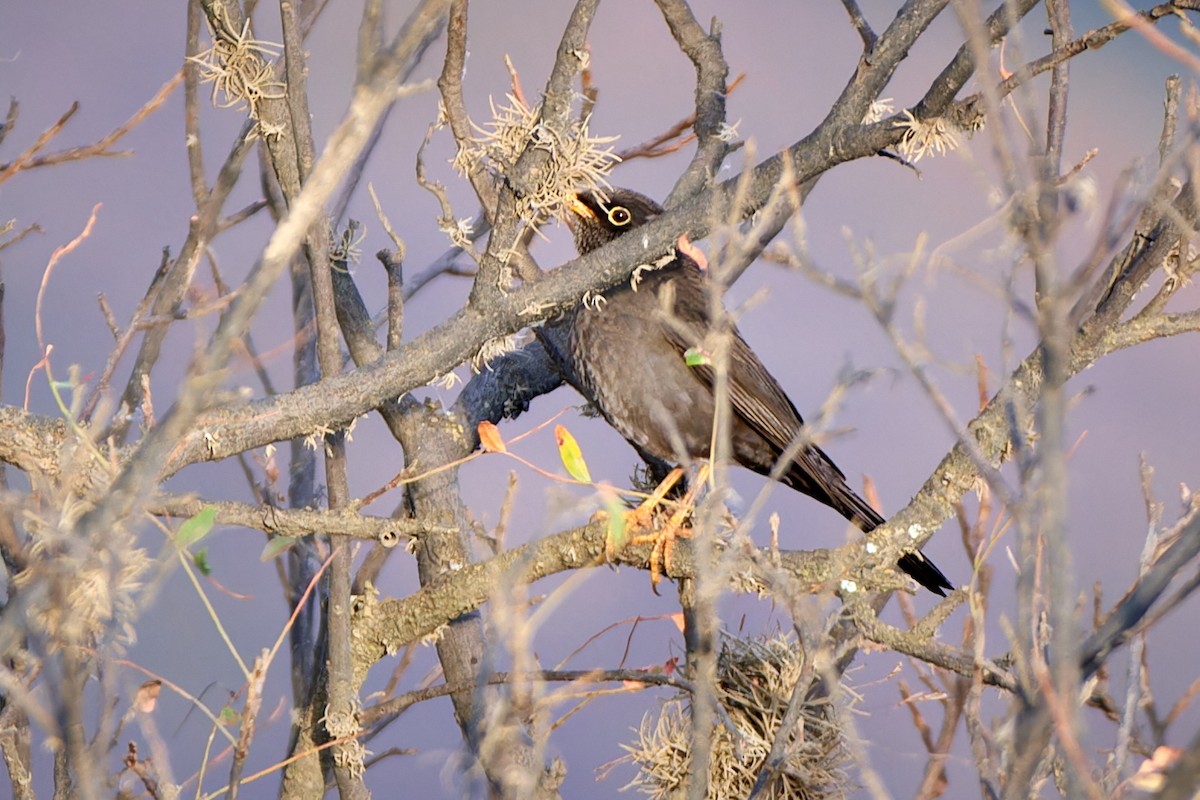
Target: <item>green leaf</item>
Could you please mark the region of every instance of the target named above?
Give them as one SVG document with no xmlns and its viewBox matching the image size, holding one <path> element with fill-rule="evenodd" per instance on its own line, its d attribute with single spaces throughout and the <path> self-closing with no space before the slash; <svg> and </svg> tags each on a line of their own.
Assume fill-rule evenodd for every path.
<svg viewBox="0 0 1200 800">
<path fill-rule="evenodd" d="M 267 541 L 260 555 L 260 562 L 267 562 L 274 559 L 292 547 L 296 541 L 296 537 L 284 536 L 275 536 Z"/>
<path fill-rule="evenodd" d="M 710 356 L 704 350 L 699 347 L 692 347 L 687 350 L 684 355 L 686 365 L 691 367 L 700 366 L 710 366 L 712 363 Z"/>
<path fill-rule="evenodd" d="M 591 483 L 590 474 L 580 448 L 576 440 L 565 427 L 560 424 L 555 427 L 555 435 L 560 457 L 566 470 L 575 480 L 585 483 Z"/>
<path fill-rule="evenodd" d="M 239 723 L 241 719 L 241 714 L 235 709 L 227 705 L 222 708 L 218 715 L 220 722 L 228 727 L 236 727 Z"/>
<path fill-rule="evenodd" d="M 614 492 L 604 492 L 603 497 L 607 514 L 607 536 L 608 546 L 614 554 L 621 552 L 626 544 L 626 507 L 621 501 L 620 497 Z"/>
<path fill-rule="evenodd" d="M 193 563 L 202 575 L 207 576 L 211 576 L 211 566 L 208 560 L 208 547 L 202 547 L 193 554 Z"/>
<path fill-rule="evenodd" d="M 608 517 L 607 541 L 605 547 L 610 555 L 615 555 L 625 550 L 625 513 L 629 511 L 616 492 L 606 483 L 600 483 L 600 500 Z"/>
<path fill-rule="evenodd" d="M 204 507 L 201 511 L 183 523 L 176 534 L 176 541 L 179 546 L 186 549 L 207 535 L 214 527 L 216 512 L 215 506 L 209 505 Z"/>
</svg>

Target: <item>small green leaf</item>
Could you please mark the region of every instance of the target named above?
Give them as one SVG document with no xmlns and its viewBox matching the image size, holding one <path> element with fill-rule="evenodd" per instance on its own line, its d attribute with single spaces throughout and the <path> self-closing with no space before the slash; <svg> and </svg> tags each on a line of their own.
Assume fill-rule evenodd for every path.
<svg viewBox="0 0 1200 800">
<path fill-rule="evenodd" d="M 607 515 L 607 546 L 613 554 L 621 553 L 626 543 L 626 507 L 615 492 L 605 491 L 602 495 Z"/>
<path fill-rule="evenodd" d="M 267 562 L 274 559 L 292 547 L 296 541 L 296 537 L 284 536 L 275 536 L 267 541 L 260 555 L 260 562 Z"/>
<path fill-rule="evenodd" d="M 207 576 L 211 576 L 211 566 L 208 560 L 208 547 L 202 547 L 193 554 L 193 562 L 202 575 Z"/>
<path fill-rule="evenodd" d="M 699 347 L 691 347 L 685 353 L 685 364 L 690 367 L 701 366 L 710 366 L 712 362 L 710 357 L 704 350 Z"/>
<path fill-rule="evenodd" d="M 241 719 L 241 714 L 235 709 L 227 705 L 222 708 L 218 715 L 220 722 L 228 727 L 236 727 L 239 723 Z"/>
<path fill-rule="evenodd" d="M 560 424 L 555 427 L 555 436 L 561 460 L 568 473 L 576 480 L 585 483 L 591 483 L 590 474 L 580 448 L 576 440 L 565 427 Z"/>
<path fill-rule="evenodd" d="M 201 511 L 183 523 L 176 534 L 176 541 L 179 546 L 186 549 L 207 535 L 212 529 L 215 522 L 216 510 L 214 506 L 209 505 L 204 507 Z"/>
</svg>

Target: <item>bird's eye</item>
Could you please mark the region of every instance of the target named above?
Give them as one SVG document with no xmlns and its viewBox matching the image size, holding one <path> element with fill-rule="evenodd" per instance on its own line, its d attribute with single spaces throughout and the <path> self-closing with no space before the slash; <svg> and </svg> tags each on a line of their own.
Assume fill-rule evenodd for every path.
<svg viewBox="0 0 1200 800">
<path fill-rule="evenodd" d="M 623 226 L 629 224 L 632 218 L 631 214 L 625 207 L 617 206 L 608 210 L 607 216 L 610 223 L 616 226 Z"/>
</svg>

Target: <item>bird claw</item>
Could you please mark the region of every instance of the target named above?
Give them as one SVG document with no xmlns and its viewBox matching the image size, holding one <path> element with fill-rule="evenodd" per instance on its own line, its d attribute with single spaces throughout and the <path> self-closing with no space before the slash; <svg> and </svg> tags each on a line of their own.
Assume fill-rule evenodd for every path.
<svg viewBox="0 0 1200 800">
<path fill-rule="evenodd" d="M 677 522 L 675 518 L 681 513 L 677 511 L 661 530 L 651 532 L 646 534 L 635 536 L 630 540 L 630 544 L 645 544 L 654 543 L 649 559 L 649 565 L 651 577 L 652 590 L 658 595 L 657 585 L 661 582 L 663 574 L 669 574 L 671 567 L 671 556 L 673 551 L 674 543 L 677 538 L 690 538 L 690 531 L 682 527 L 682 521 Z"/>
<path fill-rule="evenodd" d="M 681 501 L 660 529 L 655 529 L 654 513 L 683 475 L 683 469 L 678 467 L 672 470 L 648 498 L 636 508 L 625 514 L 625 531 L 645 531 L 628 537 L 624 546 L 647 544 L 653 544 L 649 560 L 652 588 L 656 592 L 663 575 L 670 572 L 673 548 L 676 538 L 690 538 L 691 534 L 685 525 L 707 475 L 708 465 L 705 464 Z M 610 561 L 617 555 L 617 544 L 610 534 L 606 540 L 606 554 Z"/>
<path fill-rule="evenodd" d="M 683 468 L 674 468 L 652 493 L 636 508 L 626 512 L 620 530 L 633 531 L 653 529 L 655 511 L 683 475 Z M 643 536 L 636 534 L 633 538 L 621 537 L 626 541 L 618 543 L 611 527 L 606 539 L 606 557 L 611 563 L 619 552 Z"/>
</svg>

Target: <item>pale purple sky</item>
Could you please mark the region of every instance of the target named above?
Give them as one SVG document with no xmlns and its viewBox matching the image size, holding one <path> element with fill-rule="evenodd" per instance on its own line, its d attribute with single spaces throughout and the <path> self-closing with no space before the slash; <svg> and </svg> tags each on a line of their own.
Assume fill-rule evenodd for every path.
<svg viewBox="0 0 1200 800">
<path fill-rule="evenodd" d="M 38 359 L 33 323 L 34 299 L 51 251 L 78 234 L 94 204 L 103 203 L 95 233 L 50 277 L 45 320 L 57 371 L 99 372 L 112 343 L 95 297 L 103 291 L 121 321 L 128 319 L 167 245 L 175 252 L 185 237 L 191 204 L 183 148 L 182 95 L 180 91 L 119 146 L 136 151 L 130 159 L 100 159 L 22 174 L 0 188 L 0 221 L 37 222 L 45 231 L 0 254 L 6 288 L 3 403 L 21 405 L 27 373 Z M 805 414 L 814 414 L 848 365 L 881 373 L 850 393 L 834 424 L 851 431 L 827 448 L 855 484 L 869 473 L 888 512 L 906 503 L 954 440 L 867 310 L 775 266 L 758 264 L 730 292 L 732 306 L 767 288 L 767 298 L 741 321 L 744 334 Z M 1195 398 L 1200 392 L 1194 340 L 1177 338 L 1109 357 L 1071 384 L 1072 391 L 1093 390 L 1071 411 L 1071 436 L 1088 433 L 1071 464 L 1070 517 L 1075 584 L 1082 593 L 1100 580 L 1111 603 L 1132 579 L 1146 526 L 1139 487 L 1139 452 L 1156 468 L 1155 487 L 1173 514 L 1180 484 L 1198 485 Z M 183 45 L 185 3 L 117 0 L 104 3 L 15 2 L 0 8 L 0 93 L 21 101 L 19 124 L 0 150 L 0 162 L 11 160 L 77 99 L 82 107 L 51 149 L 92 142 L 126 119 L 179 68 Z M 923 235 L 926 253 L 986 221 L 996 182 L 988 131 L 956 156 L 920 162 L 921 177 L 884 158 L 849 164 L 825 176 L 804 210 L 809 251 L 820 267 L 853 277 L 855 254 L 870 249 L 887 268 L 898 270 Z M 730 72 L 749 76 L 729 101 L 729 117 L 762 157 L 806 134 L 823 116 L 858 62 L 859 42 L 837 3 L 696 2 L 698 19 L 721 15 Z M 1164 76 L 1179 69 L 1133 35 L 1074 63 L 1066 161 L 1100 148 L 1087 170 L 1102 210 L 1130 167 L 1140 187 L 1153 169 Z M 628 146 L 651 137 L 691 112 L 693 68 L 676 49 L 652 3 L 622 0 L 602 5 L 591 34 L 593 76 L 601 92 L 591 130 Z M 986 286 L 1003 281 L 1013 266 L 994 229 L 947 250 L 955 266 L 920 270 L 904 294 L 903 318 L 924 295 L 929 336 L 938 357 L 966 367 L 981 353 L 996 375 L 1004 373 L 1005 306 Z M 466 84 L 468 108 L 478 121 L 509 89 L 502 56 L 510 53 L 530 95 L 543 85 L 570 3 L 523 1 L 475 4 Z M 177 577 L 168 582 L 143 620 L 132 658 L 182 684 L 215 705 L 241 682 L 188 585 Z M 446 248 L 432 197 L 414 184 L 414 155 L 438 102 L 432 91 L 400 103 L 366 174 L 408 244 L 407 271 L 414 275 Z M 548 667 L 614 620 L 675 611 L 674 590 L 653 596 L 643 573 L 594 570 L 541 631 L 535 647 Z M 211 559 L 220 582 L 254 600 L 215 597 L 245 657 L 271 642 L 285 619 L 273 567 L 256 563 L 262 538 L 242 530 L 213 536 Z M 370 748 L 417 747 L 419 755 L 393 759 L 367 779 L 380 792 L 402 779 L 410 796 L 455 796 L 452 761 L 460 742 L 446 700 L 419 705 Z M 658 694 L 602 698 L 567 723 L 556 742 L 570 769 L 565 797 L 609 797 L 632 775 L 627 769 L 596 785 L 591 769 L 621 754 L 618 746 Z M 514 463 L 488 456 L 462 471 L 467 499 L 479 521 L 495 524 L 511 468 L 519 473 L 521 513 L 509 529 L 512 544 L 541 536 L 587 515 L 561 512 L 564 492 Z M 312 114 L 321 138 L 339 122 L 351 83 L 358 4 L 334 2 L 310 39 Z M 866 749 L 895 797 L 911 796 L 924 762 L 920 743 L 891 683 L 867 689 Z M 1158 696 L 1175 698 L 1195 677 L 1194 627 L 1184 611 L 1166 620 L 1149 642 Z M 886 91 L 899 108 L 913 103 L 956 48 L 959 26 L 948 10 Z M 366 495 L 400 469 L 400 454 L 374 418 L 361 420 L 350 448 L 353 491 Z M 614 432 L 570 409 L 561 420 L 579 437 L 594 477 L 624 483 L 636 457 Z M 166 692 L 158 712 L 178 778 L 196 769 L 206 731 L 204 720 Z M 770 499 L 789 529 L 815 532 L 804 545 L 833 546 L 844 529 L 836 515 L 783 489 Z M 464 300 L 468 284 L 442 278 L 406 308 L 406 336 L 443 319 Z M 226 281 L 242 277 L 270 232 L 265 216 L 215 243 Z M 619 167 L 612 180 L 662 199 L 691 153 Z M 185 470 L 171 485 L 213 496 L 250 499 L 233 464 Z M 633 667 L 662 662 L 683 650 L 674 627 L 659 621 L 637 629 L 628 661 Z M 155 375 L 155 404 L 162 410 L 203 325 L 177 327 L 170 339 L 174 354 Z M 207 109 L 202 132 L 211 176 L 243 118 L 237 111 Z M 280 285 L 253 331 L 260 352 L 286 344 L 288 288 Z M 449 168 L 449 135 L 443 132 L 429 155 L 433 175 L 448 184 L 461 217 L 474 214 L 470 190 Z M 956 584 L 969 580 L 970 564 L 949 527 L 926 548 Z M 948 368 L 932 371 L 962 420 L 975 409 L 975 376 Z M 725 604 L 726 627 L 788 625 L 761 603 L 737 598 Z M 562 388 L 502 429 L 509 438 L 580 400 Z M 251 756 L 251 771 L 282 758 L 287 717 L 264 727 Z M 625 628 L 601 640 L 569 666 L 614 666 L 624 645 Z M 1065 271 L 1087 250 L 1096 226 L 1081 216 L 1058 249 Z M 998 551 L 993 619 L 1014 617 L 1011 567 Z M 403 595 L 417 585 L 411 561 L 402 555 L 391 562 L 380 587 L 384 595 Z M 566 230 L 551 228 L 534 253 L 546 268 L 572 255 Z M 969 752 L 961 746 L 949 766 L 954 797 L 975 795 Z M 388 245 L 362 190 L 349 214 L 367 223 L 367 254 Z M 549 430 L 520 446 L 522 455 L 554 471 L 558 464 Z M 864 684 L 892 670 L 900 657 L 874 654 L 850 678 Z M 384 302 L 381 270 L 365 262 L 357 272 L 372 308 Z M 288 697 L 286 666 L 280 663 L 268 688 L 267 709 Z M 33 377 L 32 411 L 55 415 L 44 377 Z M 878 30 L 891 18 L 893 3 L 869 2 L 863 8 Z M 258 185 L 249 169 L 229 208 L 255 200 Z M 279 386 L 290 381 L 290 353 L 283 351 L 269 366 Z M 739 473 L 735 484 L 747 504 L 763 485 L 757 477 Z M 1040 54 L 1047 47 L 1034 12 L 1025 49 Z M 1074 20 L 1079 31 L 1107 21 L 1088 5 Z M 1018 358 L 1032 346 L 1028 324 L 1013 324 Z M 259 38 L 277 39 L 267 4 L 261 5 Z M 440 68 L 438 44 L 416 77 L 433 77 Z M 421 652 L 409 682 L 433 665 L 432 651 Z M 1007 650 L 996 625 L 989 632 L 989 654 Z M 961 611 L 945 626 L 944 639 L 957 642 Z M 371 689 L 383 684 L 390 662 L 372 673 Z M 367 510 L 389 513 L 395 493 Z M 409 4 L 388 3 L 394 24 Z M 234 379 L 259 391 L 249 370 Z M 1025 117 L 1037 132 L 1045 112 Z M 722 178 L 741 167 L 735 154 Z"/>
</svg>

